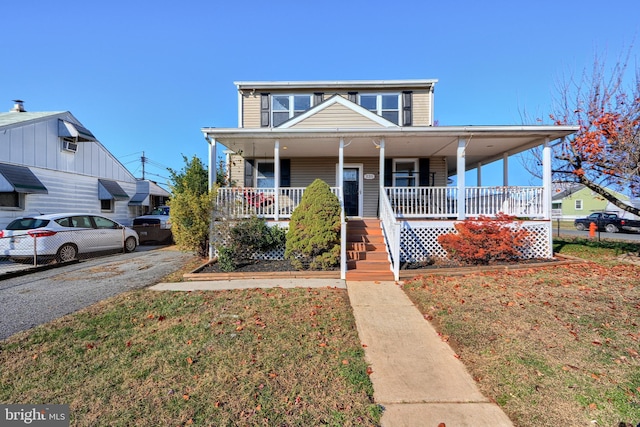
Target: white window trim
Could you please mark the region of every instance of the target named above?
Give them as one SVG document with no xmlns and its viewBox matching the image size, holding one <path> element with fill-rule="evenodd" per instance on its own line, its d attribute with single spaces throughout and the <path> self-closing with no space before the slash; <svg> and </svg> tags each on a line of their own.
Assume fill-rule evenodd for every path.
<svg viewBox="0 0 640 427">
<path fill-rule="evenodd" d="M 392 175 L 392 183 L 393 187 L 396 187 L 396 163 L 405 163 L 414 162 L 414 171 L 415 175 L 413 176 L 414 180 L 414 187 L 418 187 L 419 181 L 419 165 L 418 158 L 393 158 Z"/>
<path fill-rule="evenodd" d="M 402 117 L 403 106 L 402 101 L 402 93 L 398 92 L 378 92 L 370 93 L 364 92 L 362 93 L 358 93 L 358 105 L 362 106 L 361 100 L 361 96 L 376 96 L 376 111 L 368 110 L 373 112 L 379 116 L 383 116 L 383 111 L 395 111 L 397 110 L 383 110 L 382 105 L 382 96 L 396 95 L 398 99 L 398 110 L 397 108 L 398 117 L 398 121 L 397 125 L 401 125 Z"/>
<path fill-rule="evenodd" d="M 24 211 L 26 203 L 26 194 L 24 193 L 18 192 L 14 192 L 17 193 L 18 201 L 18 206 L 0 206 L 0 210 L 5 211 Z M 15 193 L 13 192 L 5 192 L 8 193 Z"/>
<path fill-rule="evenodd" d="M 110 212 L 110 213 L 114 212 L 115 208 L 115 201 L 114 199 L 103 199 L 105 200 L 100 200 L 100 204 L 101 212 Z M 107 200 L 110 202 L 110 208 L 108 209 L 103 209 L 102 207 L 102 203 L 106 201 Z"/>
<path fill-rule="evenodd" d="M 274 166 L 274 174 L 275 174 L 275 160 L 273 159 L 256 159 L 255 164 L 255 170 L 254 183 L 254 188 L 258 188 L 259 172 L 259 165 L 262 164 L 273 164 Z M 275 179 L 275 175 L 274 175 L 274 179 Z M 267 188 L 271 188 L 273 187 L 269 187 Z"/>
<path fill-rule="evenodd" d="M 584 208 L 584 204 L 582 199 L 576 199 L 574 202 L 574 206 L 575 210 L 583 210 Z M 577 206 L 580 205 L 579 207 Z"/>
<path fill-rule="evenodd" d="M 276 97 L 289 97 L 289 115 L 288 120 L 296 116 L 295 103 L 295 97 L 309 97 L 309 108 L 313 108 L 313 94 L 300 93 L 286 94 L 277 93 L 275 94 L 271 94 L 270 117 L 270 123 L 274 124 L 274 113 L 282 113 L 286 110 L 274 110 L 274 101 Z M 299 114 L 302 114 L 309 109 L 303 111 L 299 111 Z M 279 126 L 279 124 L 274 126 L 275 127 Z"/>
</svg>

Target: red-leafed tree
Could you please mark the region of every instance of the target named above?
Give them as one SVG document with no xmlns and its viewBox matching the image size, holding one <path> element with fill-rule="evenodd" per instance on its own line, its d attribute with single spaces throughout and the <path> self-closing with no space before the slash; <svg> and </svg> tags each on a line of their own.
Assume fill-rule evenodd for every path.
<svg viewBox="0 0 640 427">
<path fill-rule="evenodd" d="M 556 104 L 550 117 L 557 124 L 579 125 L 579 130 L 572 136 L 566 138 L 554 148 L 554 177 L 560 181 L 574 181 L 584 185 L 624 211 L 640 215 L 640 209 L 621 201 L 606 188 L 624 192 L 630 191 L 631 197 L 640 197 L 640 73 L 637 68 L 633 70 L 633 77 L 629 78 L 630 71 L 629 60 L 632 49 L 628 50 L 627 56 L 617 62 L 611 70 L 607 70 L 605 62 L 596 56 L 591 72 L 585 71 L 579 79 L 569 79 L 560 84 L 558 88 Z"/>
</svg>

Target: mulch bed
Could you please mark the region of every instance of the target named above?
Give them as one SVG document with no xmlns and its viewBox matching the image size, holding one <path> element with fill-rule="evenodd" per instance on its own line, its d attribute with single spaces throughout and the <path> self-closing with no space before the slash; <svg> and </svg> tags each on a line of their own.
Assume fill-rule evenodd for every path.
<svg viewBox="0 0 640 427">
<path fill-rule="evenodd" d="M 295 271 L 289 260 L 256 260 L 252 262 L 243 264 L 237 267 L 233 272 L 272 272 Z M 198 271 L 198 273 L 226 273 L 222 270 L 221 270 L 218 263 L 214 263 L 208 264 Z"/>
</svg>

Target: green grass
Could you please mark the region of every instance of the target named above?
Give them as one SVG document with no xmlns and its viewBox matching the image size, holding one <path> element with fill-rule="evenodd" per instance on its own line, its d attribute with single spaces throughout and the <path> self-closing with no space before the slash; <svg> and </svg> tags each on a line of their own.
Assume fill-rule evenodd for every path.
<svg viewBox="0 0 640 427">
<path fill-rule="evenodd" d="M 608 240 L 602 240 L 579 238 L 563 238 L 555 237 L 553 241 L 553 248 L 555 253 L 579 257 L 589 260 L 602 260 L 611 258 L 628 253 L 640 253 L 640 243 L 635 243 L 626 241 Z"/>
<path fill-rule="evenodd" d="M 586 258 L 589 262 L 558 266 L 477 273 L 464 276 L 431 276 L 405 285 L 405 291 L 437 329 L 449 342 L 478 383 L 483 393 L 498 403 L 518 427 L 543 427 L 595 425 L 600 426 L 617 426 L 622 422 L 634 425 L 640 423 L 640 277 L 640 266 L 620 261 L 618 255 L 638 251 L 638 245 L 619 242 L 595 242 L 576 239 L 555 242 L 561 253 Z"/>
<path fill-rule="evenodd" d="M 218 425 L 336 425 L 379 425 L 380 408 L 372 402 L 373 389 L 367 373 L 346 291 L 333 289 L 256 290 L 187 293 L 142 291 L 124 294 L 83 311 L 10 338 L 0 344 L 0 401 L 8 403 L 58 403 L 71 405 L 71 425 Z"/>
</svg>

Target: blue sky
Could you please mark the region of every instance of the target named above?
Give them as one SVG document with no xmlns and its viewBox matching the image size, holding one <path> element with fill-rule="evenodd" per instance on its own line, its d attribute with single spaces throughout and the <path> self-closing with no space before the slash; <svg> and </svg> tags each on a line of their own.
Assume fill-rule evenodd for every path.
<svg viewBox="0 0 640 427">
<path fill-rule="evenodd" d="M 535 2 L 499 1 L 321 1 L 216 1 L 112 0 L 103 2 L 75 1 L 16 0 L 4 2 L 0 16 L 1 29 L 0 110 L 9 111 L 13 99 L 24 99 L 27 111 L 71 111 L 137 178 L 141 176 L 139 156 L 145 151 L 147 178 L 165 182 L 168 175 L 159 165 L 182 169 L 182 155 L 207 158 L 207 146 L 200 127 L 237 127 L 237 97 L 233 81 L 268 80 L 429 79 L 439 79 L 435 92 L 435 119 L 442 125 L 481 125 L 522 124 L 522 116 L 547 118 L 556 85 L 565 73 L 580 72 L 592 64 L 595 52 L 605 53 L 612 62 L 635 41 L 632 57 L 640 60 L 640 4 L 636 0 L 602 1 L 539 0 Z M 526 185 L 533 182 L 516 161 L 510 163 L 510 184 Z M 483 170 L 483 185 L 501 185 L 501 169 Z"/>
</svg>

